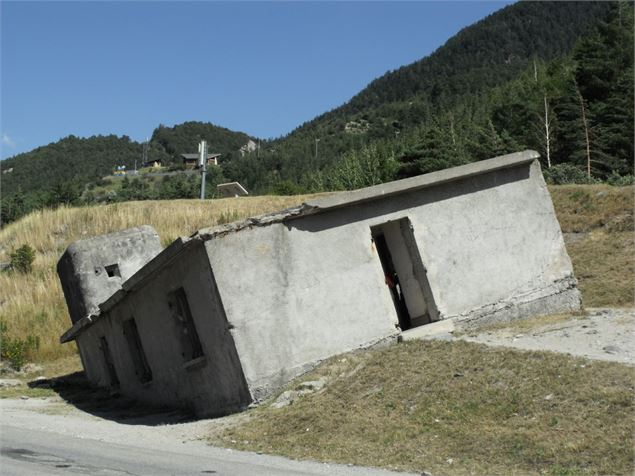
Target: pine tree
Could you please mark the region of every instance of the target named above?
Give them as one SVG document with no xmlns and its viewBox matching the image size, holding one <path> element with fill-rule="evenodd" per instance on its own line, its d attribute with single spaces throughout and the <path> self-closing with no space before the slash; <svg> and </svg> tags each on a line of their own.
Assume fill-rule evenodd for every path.
<svg viewBox="0 0 635 476">
<path fill-rule="evenodd" d="M 454 166 L 461 165 L 468 162 L 466 156 L 461 153 L 456 141 L 456 132 L 453 140 L 452 127 L 443 128 L 438 125 L 433 125 L 422 130 L 421 134 L 416 142 L 410 147 L 398 158 L 399 166 L 397 173 L 398 178 L 403 178 L 435 171 Z"/>
<path fill-rule="evenodd" d="M 476 129 L 472 138 L 467 145 L 467 149 L 471 160 L 478 161 L 491 158 L 509 153 L 516 152 L 525 148 L 521 145 L 504 129 L 498 132 L 492 121 L 488 120 L 486 124 L 480 127 L 476 126 Z"/>
</svg>

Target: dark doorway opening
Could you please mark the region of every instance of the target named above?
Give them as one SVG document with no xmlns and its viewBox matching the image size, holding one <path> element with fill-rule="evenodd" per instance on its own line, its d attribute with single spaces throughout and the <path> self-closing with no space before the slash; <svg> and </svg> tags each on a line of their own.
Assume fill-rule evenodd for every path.
<svg viewBox="0 0 635 476">
<path fill-rule="evenodd" d="M 390 291 L 392 299 L 396 309 L 400 328 L 404 330 L 411 328 L 411 319 L 409 313 L 405 304 L 405 300 L 403 294 L 400 289 L 400 285 L 399 281 L 390 252 L 383 233 L 377 233 L 373 238 L 381 262 L 385 277 L 385 283 L 388 287 Z"/>
<path fill-rule="evenodd" d="M 438 313 L 427 278 L 427 274 L 417 247 L 412 226 L 408 217 L 371 227 L 371 235 L 384 272 L 385 282 L 390 292 L 396 310 L 400 329 L 405 330 L 432 322 L 438 319 Z"/>
</svg>

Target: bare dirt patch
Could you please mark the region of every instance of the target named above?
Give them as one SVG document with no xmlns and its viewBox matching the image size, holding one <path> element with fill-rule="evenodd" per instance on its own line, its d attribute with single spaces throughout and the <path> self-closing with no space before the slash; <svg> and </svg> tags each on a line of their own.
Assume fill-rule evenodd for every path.
<svg viewBox="0 0 635 476">
<path fill-rule="evenodd" d="M 476 334 L 471 334 L 459 337 L 465 340 L 491 345 L 509 347 L 526 350 L 543 350 L 570 354 L 596 360 L 612 361 L 635 365 L 635 309 L 607 309 L 589 309 L 583 315 L 555 316 L 529 319 L 495 327 L 483 329 Z"/>
</svg>

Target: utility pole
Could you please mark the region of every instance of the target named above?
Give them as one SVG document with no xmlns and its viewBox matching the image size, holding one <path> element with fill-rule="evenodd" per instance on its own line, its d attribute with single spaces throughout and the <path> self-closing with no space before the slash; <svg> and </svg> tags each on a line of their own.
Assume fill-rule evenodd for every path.
<svg viewBox="0 0 635 476">
<path fill-rule="evenodd" d="M 315 140 L 315 157 L 316 161 L 318 157 L 318 143 L 320 140 L 321 139 L 317 138 Z"/>
<path fill-rule="evenodd" d="M 207 152 L 207 142 L 203 140 L 200 142 L 198 150 L 199 150 L 199 165 L 201 169 L 202 173 L 201 184 L 201 190 L 200 199 L 203 200 L 205 199 L 206 174 Z"/>
<path fill-rule="evenodd" d="M 149 139 L 147 138 L 143 145 L 142 162 L 142 166 L 143 166 L 148 163 L 148 155 L 149 143 Z M 137 167 L 137 162 L 135 158 L 135 173 L 136 175 Z"/>
</svg>

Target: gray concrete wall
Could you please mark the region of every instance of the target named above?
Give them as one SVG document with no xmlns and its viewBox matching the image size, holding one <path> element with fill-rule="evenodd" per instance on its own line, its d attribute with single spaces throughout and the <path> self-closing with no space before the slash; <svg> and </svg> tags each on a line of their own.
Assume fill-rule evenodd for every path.
<svg viewBox="0 0 635 476">
<path fill-rule="evenodd" d="M 242 408 L 250 403 L 250 397 L 223 310 L 219 302 L 215 284 L 203 245 L 189 248 L 137 290 L 132 292 L 81 334 L 77 338 L 89 380 L 99 385 L 110 385 L 108 373 L 99 348 L 99 338 L 105 335 L 108 339 L 123 394 L 151 403 L 190 408 L 200 416 L 222 415 Z M 204 357 L 188 362 L 182 356 L 181 328 L 174 319 L 168 305 L 168 293 L 182 286 L 187 295 L 191 313 L 202 345 Z M 153 375 L 152 382 L 141 383 L 135 372 L 127 341 L 123 333 L 122 322 L 132 317 L 135 319 L 145 353 Z"/>
<path fill-rule="evenodd" d="M 439 189 L 435 194 L 440 200 L 426 204 L 413 222 L 421 255 L 427 269 L 430 285 L 442 317 L 470 318 L 480 314 L 480 308 L 508 306 L 553 294 L 558 294 L 576 285 L 571 264 L 549 194 L 537 161 L 529 167 L 504 170 L 458 183 L 454 191 Z M 575 307 L 580 308 L 579 293 L 574 289 Z M 567 299 L 565 308 L 571 304 Z"/>
<path fill-rule="evenodd" d="M 280 224 L 249 229 L 208 241 L 206 245 L 227 316 L 247 381 L 254 397 L 259 400 L 324 358 L 380 340 L 397 333 L 393 303 L 385 287 L 381 264 L 375 254 L 369 229 L 365 225 L 328 229 L 316 233 Z"/>
<path fill-rule="evenodd" d="M 406 217 L 411 220 L 417 245 L 440 317 L 467 320 L 495 315 L 499 318 L 524 316 L 529 313 L 554 312 L 578 308 L 580 301 L 571 265 L 538 163 L 495 171 L 441 185 L 262 227 L 255 227 L 216 237 L 205 243 L 247 382 L 255 398 L 261 398 L 320 360 L 395 335 L 397 317 L 371 237 L 370 227 Z"/>
<path fill-rule="evenodd" d="M 154 228 L 146 225 L 75 242 L 69 246 L 58 262 L 57 270 L 73 324 L 93 311 L 97 312 L 97 306 L 108 298 L 121 287 L 122 282 L 126 280 L 158 254 L 162 249 L 160 239 Z M 117 276 L 109 277 L 105 267 L 116 264 L 118 268 Z"/>
</svg>

